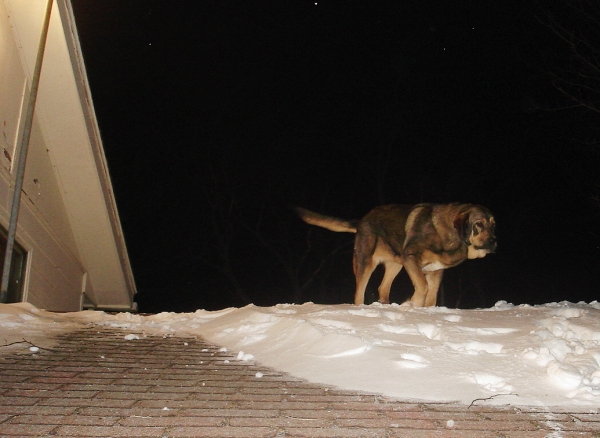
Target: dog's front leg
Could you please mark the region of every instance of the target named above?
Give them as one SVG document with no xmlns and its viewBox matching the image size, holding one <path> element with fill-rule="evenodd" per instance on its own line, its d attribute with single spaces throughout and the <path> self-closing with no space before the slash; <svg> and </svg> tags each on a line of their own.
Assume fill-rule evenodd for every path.
<svg viewBox="0 0 600 438">
<path fill-rule="evenodd" d="M 435 306 L 437 302 L 437 296 L 438 292 L 441 282 L 444 270 L 441 269 L 437 271 L 429 272 L 425 273 L 425 277 L 428 284 L 428 291 L 425 300 L 425 306 L 428 307 Z"/>
<path fill-rule="evenodd" d="M 415 255 L 406 255 L 404 258 L 404 266 L 415 288 L 413 295 L 410 300 L 415 306 L 422 307 L 426 305 L 426 300 L 429 289 L 428 283 L 421 269 L 419 258 Z"/>
</svg>

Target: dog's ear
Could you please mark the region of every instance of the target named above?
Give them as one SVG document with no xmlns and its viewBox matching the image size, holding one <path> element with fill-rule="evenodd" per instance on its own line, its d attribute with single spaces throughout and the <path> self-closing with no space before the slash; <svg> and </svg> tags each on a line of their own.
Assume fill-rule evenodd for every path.
<svg viewBox="0 0 600 438">
<path fill-rule="evenodd" d="M 470 223 L 469 219 L 470 215 L 470 211 L 466 211 L 459 214 L 455 219 L 453 224 L 458 233 L 461 240 L 468 242 L 470 235 Z"/>
</svg>

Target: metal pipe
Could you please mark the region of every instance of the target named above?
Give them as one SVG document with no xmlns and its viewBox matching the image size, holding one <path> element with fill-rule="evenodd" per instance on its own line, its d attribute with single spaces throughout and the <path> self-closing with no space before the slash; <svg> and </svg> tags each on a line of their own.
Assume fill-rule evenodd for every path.
<svg viewBox="0 0 600 438">
<path fill-rule="evenodd" d="M 38 91 L 43 60 L 49 27 L 53 0 L 48 0 L 35 65 L 24 124 L 24 129 L 19 151 L 18 162 L 8 233 L 0 293 L 0 303 L 6 303 L 8 296 L 8 287 L 16 232 L 17 222 L 20 204 L 26 161 L 32 129 L 34 112 Z"/>
</svg>

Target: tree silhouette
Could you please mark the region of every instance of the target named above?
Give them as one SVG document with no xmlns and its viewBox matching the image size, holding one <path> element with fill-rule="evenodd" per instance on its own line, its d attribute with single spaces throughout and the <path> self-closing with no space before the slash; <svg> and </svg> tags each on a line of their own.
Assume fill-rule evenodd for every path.
<svg viewBox="0 0 600 438">
<path fill-rule="evenodd" d="M 547 27 L 562 41 L 565 55 L 556 55 L 563 59 L 554 59 L 553 65 L 549 71 L 554 87 L 563 94 L 574 107 L 581 107 L 600 115 L 600 3 L 594 0 L 562 0 L 546 10 L 538 19 Z"/>
</svg>

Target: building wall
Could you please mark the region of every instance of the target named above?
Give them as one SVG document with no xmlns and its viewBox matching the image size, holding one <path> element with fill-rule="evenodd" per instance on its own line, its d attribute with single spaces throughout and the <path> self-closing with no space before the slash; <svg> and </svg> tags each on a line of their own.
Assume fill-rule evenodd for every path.
<svg viewBox="0 0 600 438">
<path fill-rule="evenodd" d="M 57 179 L 51 150 L 44 138 L 40 123 L 35 116 L 27 161 L 17 233 L 17 241 L 28 253 L 28 274 L 24 289 L 24 300 L 47 310 L 80 310 L 85 268 L 81 262 Z M 18 44 L 14 35 L 4 1 L 0 0 L 0 97 L 0 128 L 1 132 L 0 171 L 0 223 L 8 229 L 18 150 L 28 92 L 26 81 L 27 75 L 19 55 Z"/>
</svg>

